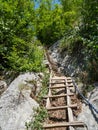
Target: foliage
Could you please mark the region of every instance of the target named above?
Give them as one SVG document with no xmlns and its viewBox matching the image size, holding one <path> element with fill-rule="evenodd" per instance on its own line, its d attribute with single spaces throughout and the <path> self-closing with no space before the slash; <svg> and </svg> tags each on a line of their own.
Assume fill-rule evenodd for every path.
<svg viewBox="0 0 98 130">
<path fill-rule="evenodd" d="M 0 54 L 1 60 L 0 69 L 4 69 L 5 68 L 10 69 L 16 71 L 28 71 L 26 70 L 32 71 L 32 70 L 36 71 L 40 71 L 42 68 L 41 61 L 43 56 L 42 49 L 39 47 L 37 47 L 37 40 L 35 40 L 34 35 L 35 33 L 33 29 L 34 14 L 34 3 L 29 0 L 28 1 L 24 0 L 17 0 L 13 1 L 13 0 L 6 1 L 0 0 L 0 15 L 1 13 L 0 22 L 0 44 Z"/>
<path fill-rule="evenodd" d="M 98 80 L 98 70 L 97 72 L 98 64 L 98 20 L 97 16 L 98 10 L 98 6 L 97 2 L 98 2 L 97 0 L 83 0 L 83 6 L 81 14 L 82 14 L 82 25 L 80 27 L 80 31 L 81 35 L 85 40 L 86 41 L 85 44 L 86 49 L 85 47 L 86 54 L 89 54 L 89 58 L 88 59 L 89 61 L 87 65 L 88 65 L 88 68 L 87 68 L 91 77 L 92 80 Z"/>
<path fill-rule="evenodd" d="M 0 15 L 1 13 L 0 22 L 0 56 L 1 60 L 0 69 L 4 70 L 6 67 L 8 70 L 21 71 L 41 71 L 43 68 L 42 62 L 43 56 L 42 48 L 37 43 L 37 39 L 39 39 L 41 43 L 43 43 L 48 46 L 49 46 L 55 42 L 63 37 L 64 37 L 62 41 L 61 48 L 61 50 L 68 50 L 69 53 L 73 54 L 73 52 L 80 53 L 87 56 L 86 64 L 87 64 L 86 68 L 89 72 L 91 76 L 91 73 L 96 80 L 97 80 L 98 74 L 97 70 L 98 66 L 98 19 L 97 15 L 98 11 L 98 7 L 97 0 L 59 0 L 61 4 L 54 4 L 54 0 L 33 0 L 35 1 L 27 0 L 29 1 L 23 0 L 14 0 L 16 1 L 11 0 L 3 1 L 5 0 L 0 0 Z M 96 71 L 96 73 L 93 72 Z"/>
<path fill-rule="evenodd" d="M 53 4 L 52 6 L 53 0 L 49 1 L 51 0 L 42 0 L 39 4 L 39 8 L 36 9 L 36 23 L 35 25 L 37 38 L 38 37 L 42 43 L 44 43 L 49 46 L 50 45 L 52 44 L 61 38 L 69 28 L 72 28 L 72 25 L 75 20 L 75 18 L 76 12 L 73 10 L 64 11 L 62 6 L 57 4 L 55 6 L 55 3 L 53 7 Z"/>
<path fill-rule="evenodd" d="M 60 42 L 60 46 L 59 46 L 61 51 L 68 50 L 66 51 L 70 54 L 75 54 L 76 52 L 77 56 L 79 52 L 79 54 L 82 53 L 83 43 L 84 42 L 78 31 L 80 31 L 78 29 L 80 28 L 77 27 L 75 28 L 69 32 L 66 33 L 66 34 Z"/>
<path fill-rule="evenodd" d="M 88 95 L 88 92 L 91 92 L 94 88 L 95 87 L 91 84 L 92 85 L 88 85 L 84 87 L 82 91 L 84 92 L 82 92 L 85 97 L 89 96 Z"/>
<path fill-rule="evenodd" d="M 97 0 L 91 1 L 93 0 L 82 0 L 79 5 L 81 5 L 80 9 L 82 9 L 79 11 L 80 16 L 78 16 L 79 18 L 79 25 L 74 27 L 71 31 L 69 30 L 61 41 L 60 49 L 63 50 L 61 51 L 67 50 L 68 53 L 75 54 L 75 52 L 77 56 L 80 55 L 84 56 L 84 71 L 87 71 L 88 75 L 88 78 L 90 82 L 94 80 L 98 81 L 98 70 L 97 72 L 98 64 L 98 28 L 98 17 L 97 19 L 98 7 Z M 62 0 L 63 4 L 64 4 L 65 1 L 67 3 L 65 7 L 68 5 L 68 4 L 71 0 L 67 2 L 67 1 Z M 63 8 L 65 9 L 67 8 Z"/>
<path fill-rule="evenodd" d="M 48 116 L 48 115 L 47 111 L 44 107 L 43 97 L 48 93 L 48 87 L 47 87 L 49 80 L 49 75 L 45 73 L 44 76 L 43 80 L 42 81 L 42 87 L 39 94 L 38 95 L 37 100 L 40 105 L 40 107 L 38 107 L 35 111 L 34 109 L 35 113 L 34 120 L 30 121 L 32 122 L 26 123 L 26 126 L 27 130 L 29 130 L 30 127 L 31 129 L 32 130 L 43 130 L 42 125 L 42 124 Z"/>
<path fill-rule="evenodd" d="M 48 91 L 48 87 L 49 79 L 49 74 L 45 73 L 44 72 L 44 77 L 42 81 L 42 87 L 40 93 L 38 94 L 38 98 L 37 101 L 41 104 L 39 105 L 43 105 L 43 97 L 47 95 Z"/>
<path fill-rule="evenodd" d="M 35 110 L 35 114 L 34 121 L 32 121 L 28 123 L 25 124 L 27 129 L 28 130 L 29 130 L 30 127 L 31 129 L 32 130 L 43 130 L 42 125 L 42 124 L 44 121 L 47 116 L 48 118 L 48 115 L 46 109 L 43 107 L 39 107 Z"/>
</svg>

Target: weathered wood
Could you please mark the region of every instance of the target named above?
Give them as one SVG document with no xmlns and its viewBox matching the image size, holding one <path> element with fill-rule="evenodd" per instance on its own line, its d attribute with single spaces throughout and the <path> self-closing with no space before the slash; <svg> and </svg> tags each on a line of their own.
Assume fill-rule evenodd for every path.
<svg viewBox="0 0 98 130">
<path fill-rule="evenodd" d="M 63 122 L 63 123 L 49 124 L 44 124 L 43 127 L 44 129 L 53 128 L 66 127 L 75 126 L 79 127 L 77 126 L 84 126 L 84 123 L 82 122 Z"/>
<path fill-rule="evenodd" d="M 44 98 L 55 98 L 58 97 L 56 98 L 63 97 L 68 96 L 66 95 L 73 96 L 74 94 L 75 93 L 71 93 L 69 94 L 56 95 L 45 96 Z"/>
<path fill-rule="evenodd" d="M 63 86 L 55 86 L 49 88 L 51 89 L 57 89 L 62 88 L 66 88 L 66 85 L 61 85 Z"/>
<path fill-rule="evenodd" d="M 58 86 L 48 87 L 51 89 L 57 89 L 62 88 L 71 87 L 68 89 L 74 89 L 74 86 L 70 85 L 66 86 L 67 85 L 61 85 L 63 86 Z"/>
<path fill-rule="evenodd" d="M 65 80 L 66 77 L 55 77 L 53 78 L 51 79 L 53 80 Z"/>
<path fill-rule="evenodd" d="M 67 80 L 67 83 L 72 83 L 72 80 Z"/>
<path fill-rule="evenodd" d="M 73 83 L 69 84 L 66 86 L 70 87 L 74 87 Z"/>
<path fill-rule="evenodd" d="M 68 110 L 68 121 L 71 122 L 74 120 L 73 115 L 72 109 L 70 108 L 66 109 Z M 67 95 L 67 105 L 69 106 L 71 104 L 71 100 L 69 95 Z M 70 125 L 69 130 L 76 130 L 71 126 Z M 70 90 L 68 89 L 66 90 L 67 94 L 70 94 Z M 68 86 L 68 81 L 66 79 L 66 86 Z"/>
<path fill-rule="evenodd" d="M 51 84 L 65 84 L 65 82 L 64 81 L 60 82 L 62 81 L 58 82 L 51 82 Z"/>
<path fill-rule="evenodd" d="M 67 80 L 71 80 L 71 77 L 66 77 Z"/>
<path fill-rule="evenodd" d="M 55 128 L 68 127 L 69 129 L 70 130 L 75 130 L 74 126 L 75 127 L 83 126 L 82 127 L 85 125 L 83 122 L 75 121 L 74 120 L 72 109 L 73 108 L 77 107 L 77 104 L 71 104 L 71 100 L 70 96 L 74 95 L 75 94 L 71 92 L 74 88 L 74 86 L 72 82 L 72 79 L 69 77 L 65 78 L 67 77 L 54 77 L 53 79 L 52 75 L 52 71 L 51 73 L 49 85 L 49 91 L 48 96 L 43 97 L 46 98 L 47 98 L 46 109 L 49 111 L 63 110 L 66 109 L 68 114 L 68 122 L 57 123 L 53 124 L 44 124 L 43 127 L 44 129 Z M 51 104 L 52 98 L 62 98 L 60 97 L 65 97 L 65 98 L 67 101 L 67 105 L 63 106 L 58 106 L 52 107 Z M 52 89 L 62 89 L 60 88 L 65 88 L 66 92 L 65 90 L 66 93 L 64 94 L 56 95 L 52 95 Z"/>
<path fill-rule="evenodd" d="M 65 106 L 53 107 L 47 107 L 48 112 L 49 111 L 54 110 L 60 110 L 68 108 L 73 108 L 77 107 L 77 104 L 72 104 L 74 105 Z"/>
<path fill-rule="evenodd" d="M 50 98 L 47 98 L 46 107 L 46 108 L 51 107 Z M 52 92 L 51 94 L 51 89 L 49 89 L 48 96 L 51 96 Z M 51 75 L 50 76 L 49 82 L 51 83 Z M 51 84 L 50 85 L 49 83 L 49 87 L 51 87 Z"/>
</svg>

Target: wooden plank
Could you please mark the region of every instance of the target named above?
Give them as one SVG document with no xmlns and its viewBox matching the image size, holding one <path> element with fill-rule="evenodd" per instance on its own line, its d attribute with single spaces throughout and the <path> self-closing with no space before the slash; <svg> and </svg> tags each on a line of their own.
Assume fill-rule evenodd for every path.
<svg viewBox="0 0 98 130">
<path fill-rule="evenodd" d="M 68 113 L 68 118 L 69 122 L 72 122 L 74 120 L 73 115 L 72 109 L 70 108 L 67 109 Z M 69 95 L 67 95 L 67 105 L 69 106 L 71 104 L 71 100 Z M 67 94 L 71 93 L 70 92 L 69 88 L 68 90 L 69 85 L 67 79 L 66 81 L 66 86 L 68 86 L 66 92 L 67 90 Z M 76 130 L 71 126 L 70 125 L 69 130 Z"/>
<path fill-rule="evenodd" d="M 71 84 L 67 84 L 68 87 L 73 87 L 74 86 L 72 82 Z"/>
<path fill-rule="evenodd" d="M 74 94 L 75 93 L 71 93 L 69 94 L 56 95 L 45 96 L 44 98 L 55 98 L 58 97 L 56 98 L 63 97 L 68 96 L 66 95 L 73 96 Z"/>
<path fill-rule="evenodd" d="M 68 108 L 73 108 L 77 107 L 77 104 L 74 104 L 69 106 L 65 106 L 53 107 L 47 107 L 47 110 L 51 111 L 52 110 L 60 110 Z"/>
<path fill-rule="evenodd" d="M 73 84 L 72 81 L 73 80 L 70 80 L 65 82 L 72 84 Z"/>
<path fill-rule="evenodd" d="M 49 87 L 51 88 L 49 89 L 57 89 L 62 88 L 66 88 L 66 86 L 64 85 L 60 86 Z"/>
<path fill-rule="evenodd" d="M 68 89 L 73 89 L 75 87 L 71 85 L 65 86 L 67 85 L 61 85 L 63 86 L 58 86 L 48 87 L 51 89 L 57 89 L 62 88 L 71 87 Z"/>
<path fill-rule="evenodd" d="M 47 98 L 46 107 L 47 109 L 47 107 L 51 107 L 51 105 L 50 98 Z M 52 92 L 51 94 L 51 89 L 49 89 L 48 96 L 51 96 Z M 49 82 L 51 83 L 51 75 L 50 76 Z M 49 83 L 49 87 L 51 87 L 51 84 L 50 85 Z"/>
<path fill-rule="evenodd" d="M 71 80 L 73 78 L 69 77 L 66 77 L 67 80 Z"/>
<path fill-rule="evenodd" d="M 50 84 L 64 84 L 66 82 L 64 81 L 57 82 L 59 81 L 55 82 L 51 82 Z"/>
<path fill-rule="evenodd" d="M 84 127 L 84 123 L 82 122 L 64 122 L 62 123 L 49 124 L 45 124 L 44 123 L 43 128 L 47 129 L 48 128 L 52 128 L 65 127 L 76 126 L 74 127 L 78 126 L 76 127 L 80 126 Z"/>
<path fill-rule="evenodd" d="M 53 77 L 55 78 L 51 78 L 51 80 L 65 80 L 66 77 Z"/>
</svg>

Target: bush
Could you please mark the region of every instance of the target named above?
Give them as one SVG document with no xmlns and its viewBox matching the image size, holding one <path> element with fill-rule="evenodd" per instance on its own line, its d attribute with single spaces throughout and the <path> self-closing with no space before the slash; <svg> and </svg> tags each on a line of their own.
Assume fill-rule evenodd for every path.
<svg viewBox="0 0 98 130">
<path fill-rule="evenodd" d="M 33 71 L 31 70 L 37 71 L 41 71 L 43 67 L 42 62 L 43 54 L 42 49 L 39 48 L 41 47 L 37 47 L 37 40 L 35 40 L 34 35 L 35 35 L 33 22 L 34 20 L 34 5 L 32 1 L 28 0 L 14 0 L 16 1 L 10 0 L 6 1 L 2 0 L 0 2 L 0 12 L 1 16 L 0 21 L 0 56 L 1 60 L 0 69 L 3 70 L 5 69 L 17 71 Z M 33 39 L 33 43 L 32 41 Z"/>
</svg>

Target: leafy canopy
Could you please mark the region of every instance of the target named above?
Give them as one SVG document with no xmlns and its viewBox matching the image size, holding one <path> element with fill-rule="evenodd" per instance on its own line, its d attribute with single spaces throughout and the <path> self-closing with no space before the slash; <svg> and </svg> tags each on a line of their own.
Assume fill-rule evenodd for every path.
<svg viewBox="0 0 98 130">
<path fill-rule="evenodd" d="M 16 71 L 20 71 L 33 70 L 37 71 L 39 70 L 41 65 L 42 55 L 43 55 L 40 49 L 41 48 L 38 48 L 36 44 L 37 40 L 34 40 L 35 33 L 34 28 L 34 22 L 35 16 L 34 7 L 34 3 L 30 0 L 11 0 L 3 1 L 5 0 L 0 0 L 0 54 L 1 60 L 0 69 L 9 68 L 7 69 L 12 69 Z"/>
</svg>

